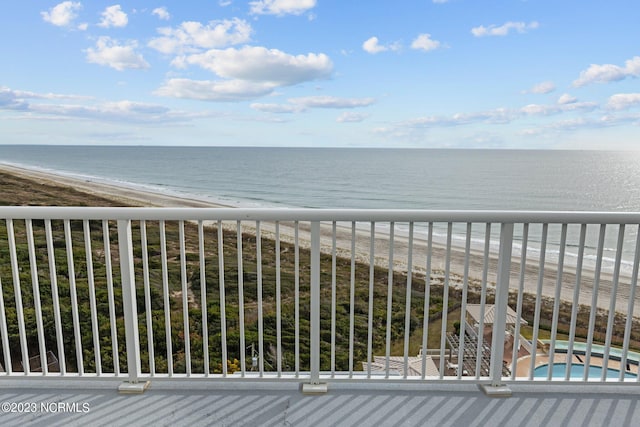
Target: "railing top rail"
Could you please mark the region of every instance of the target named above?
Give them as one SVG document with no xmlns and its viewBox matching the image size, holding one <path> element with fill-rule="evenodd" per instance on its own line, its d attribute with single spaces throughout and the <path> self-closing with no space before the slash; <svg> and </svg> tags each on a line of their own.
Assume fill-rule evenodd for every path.
<svg viewBox="0 0 640 427">
<path fill-rule="evenodd" d="M 320 209 L 298 208 L 154 208 L 126 207 L 80 207 L 2 206 L 0 210 L 0 218 L 9 219 L 102 219 L 117 220 L 121 219 L 146 220 L 228 220 L 293 221 L 324 221 L 429 222 L 525 223 L 624 224 L 640 224 L 640 212 L 552 211 L 469 210 L 364 209 Z"/>
</svg>

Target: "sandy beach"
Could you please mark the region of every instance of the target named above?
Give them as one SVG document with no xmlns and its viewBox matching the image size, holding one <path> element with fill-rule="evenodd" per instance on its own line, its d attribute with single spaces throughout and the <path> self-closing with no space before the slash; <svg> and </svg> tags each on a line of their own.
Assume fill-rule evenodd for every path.
<svg viewBox="0 0 640 427">
<path fill-rule="evenodd" d="M 122 185 L 81 179 L 35 170 L 0 164 L 0 171 L 37 182 L 72 187 L 78 190 L 113 200 L 124 206 L 182 207 L 229 207 L 194 198 L 183 197 Z M 450 285 L 462 286 L 465 260 L 464 248 L 453 246 L 450 259 Z M 424 275 L 427 263 L 426 234 L 418 234 L 414 237 L 413 272 Z M 433 242 L 432 280 L 443 281 L 445 273 L 446 247 L 440 242 Z M 469 283 L 476 288 L 481 285 L 484 268 L 484 255 L 472 249 L 469 261 Z M 338 256 L 351 257 L 351 224 L 338 223 L 336 241 Z M 355 259 L 369 263 L 370 255 L 370 231 L 357 228 L 356 232 Z M 375 264 L 386 268 L 389 264 L 389 234 L 376 231 Z M 536 294 L 539 280 L 539 267 L 537 259 L 529 259 L 526 266 L 523 288 L 526 293 Z M 557 275 L 557 266 L 547 261 L 544 268 L 542 294 L 552 299 L 556 293 Z M 407 269 L 408 238 L 398 233 L 394 241 L 394 266 L 398 269 Z M 566 266 L 563 273 L 560 296 L 563 301 L 572 302 L 576 280 L 575 267 Z M 594 272 L 583 268 L 578 304 L 591 305 L 594 280 Z M 600 280 L 597 305 L 601 309 L 609 309 L 612 293 L 612 282 L 610 274 L 603 273 Z M 621 276 L 615 302 L 616 311 L 627 312 L 630 290 L 630 278 Z M 520 285 L 520 260 L 514 257 L 512 262 L 510 288 L 517 289 Z M 496 276 L 497 253 L 489 253 L 488 287 L 494 287 Z M 330 253 L 332 244 L 331 233 L 331 224 L 323 224 L 322 231 L 323 236 L 321 245 L 324 252 Z M 280 227 L 281 240 L 294 241 L 294 230 L 292 225 L 283 223 Z M 309 232 L 301 223 L 300 232 L 300 245 L 309 246 Z M 265 237 L 274 237 L 274 224 L 263 224 L 262 230 Z M 634 315 L 639 315 L 640 302 L 636 301 Z M 245 231 L 252 232 L 255 228 L 250 224 L 245 224 Z M 228 226 L 235 227 L 235 223 Z"/>
</svg>

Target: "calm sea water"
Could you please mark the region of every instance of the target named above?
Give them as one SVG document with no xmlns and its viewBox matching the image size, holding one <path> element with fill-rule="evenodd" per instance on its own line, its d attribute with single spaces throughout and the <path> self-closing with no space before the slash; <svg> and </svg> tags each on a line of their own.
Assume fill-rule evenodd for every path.
<svg viewBox="0 0 640 427">
<path fill-rule="evenodd" d="M 235 206 L 259 206 L 341 208 L 475 209 L 545 210 L 640 211 L 640 153 L 631 152 L 391 149 L 309 148 L 153 147 L 39 146 L 0 145 L 0 162 L 27 166 L 87 179 L 92 179 L 190 196 Z M 625 266 L 630 266 L 636 233 L 635 228 L 625 234 Z M 608 230 L 605 257 L 612 261 L 614 257 L 616 230 Z M 570 246 L 577 238 L 577 230 L 570 231 Z M 535 241 L 540 233 L 532 229 L 531 239 Z M 551 253 L 558 239 L 551 236 Z"/>
<path fill-rule="evenodd" d="M 323 149 L 303 148 L 136 147 L 0 146 L 0 161 L 44 169 L 84 177 L 150 187 L 162 191 L 183 193 L 239 205 L 353 208 L 487 209 L 589 210 L 640 211 L 640 153 L 620 152 L 469 150 L 358 149 L 340 148 Z"/>
</svg>

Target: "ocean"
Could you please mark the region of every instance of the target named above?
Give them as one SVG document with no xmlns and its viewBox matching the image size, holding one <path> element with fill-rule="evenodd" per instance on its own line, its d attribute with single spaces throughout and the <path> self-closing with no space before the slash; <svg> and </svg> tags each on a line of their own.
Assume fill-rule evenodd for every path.
<svg viewBox="0 0 640 427">
<path fill-rule="evenodd" d="M 292 148 L 65 146 L 34 146 L 0 145 L 0 162 L 33 168 L 87 180 L 94 180 L 190 197 L 237 207 L 377 208 L 408 209 L 467 209 L 605 211 L 640 212 L 640 152 L 500 150 L 391 149 L 355 148 Z M 625 237 L 623 270 L 628 272 L 632 265 L 637 227 L 629 227 Z M 615 254 L 616 227 L 608 227 L 604 262 L 612 264 Z M 587 261 L 595 258 L 593 252 L 598 231 L 589 229 Z M 558 253 L 559 235 L 550 234 L 549 253 Z M 481 248 L 484 227 L 475 227 L 473 244 Z M 569 233 L 569 249 L 575 245 L 579 231 L 576 226 Z M 530 238 L 534 242 L 539 239 L 540 232 L 532 229 Z M 461 228 L 456 229 L 456 242 L 462 243 Z M 567 263 L 577 255 L 569 250 Z"/>
</svg>

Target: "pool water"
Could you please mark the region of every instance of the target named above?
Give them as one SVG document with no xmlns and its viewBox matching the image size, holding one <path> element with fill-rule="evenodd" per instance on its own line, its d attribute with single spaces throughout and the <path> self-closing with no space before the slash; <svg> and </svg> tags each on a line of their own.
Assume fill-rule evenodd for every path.
<svg viewBox="0 0 640 427">
<path fill-rule="evenodd" d="M 554 363 L 552 370 L 552 378 L 564 378 L 566 371 L 566 363 Z M 572 364 L 570 371 L 570 378 L 583 378 L 585 365 L 579 364 Z M 534 378 L 546 378 L 548 375 L 548 371 L 549 365 L 542 365 L 534 369 Z M 588 366 L 588 378 L 601 378 L 602 374 L 603 368 L 598 366 Z M 619 370 L 608 368 L 607 371 L 607 378 L 619 378 L 620 372 Z M 625 373 L 625 378 L 636 378 L 638 375 L 631 373 Z"/>
</svg>

